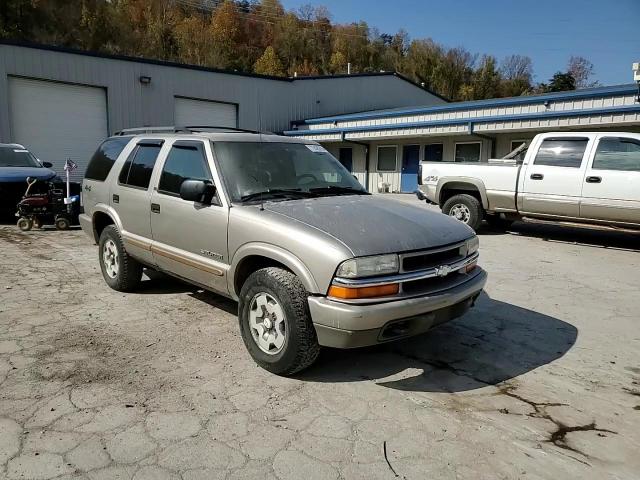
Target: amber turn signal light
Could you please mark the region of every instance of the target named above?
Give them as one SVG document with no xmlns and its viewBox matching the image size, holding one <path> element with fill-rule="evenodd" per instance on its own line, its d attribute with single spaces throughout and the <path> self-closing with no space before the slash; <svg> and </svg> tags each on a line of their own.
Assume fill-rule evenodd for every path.
<svg viewBox="0 0 640 480">
<path fill-rule="evenodd" d="M 469 273 L 475 269 L 477 265 L 475 262 L 470 264 L 465 267 L 465 273 Z"/>
<path fill-rule="evenodd" d="M 383 285 L 367 287 L 351 288 L 341 286 L 333 285 L 330 287 L 328 295 L 331 297 L 341 299 L 360 299 L 380 297 L 394 295 L 399 292 L 399 284 L 386 284 Z"/>
</svg>

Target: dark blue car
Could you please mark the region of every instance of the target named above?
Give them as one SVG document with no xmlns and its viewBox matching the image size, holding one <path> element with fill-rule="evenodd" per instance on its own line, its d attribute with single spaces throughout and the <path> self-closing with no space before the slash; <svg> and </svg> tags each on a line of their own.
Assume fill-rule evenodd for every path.
<svg viewBox="0 0 640 480">
<path fill-rule="evenodd" d="M 25 193 L 27 186 L 26 179 L 29 177 L 44 181 L 56 179 L 56 172 L 49 168 L 53 165 L 47 162 L 40 162 L 37 158 L 21 145 L 17 144 L 0 144 L 0 215 L 4 217 L 13 215 L 16 211 L 17 204 Z"/>
</svg>

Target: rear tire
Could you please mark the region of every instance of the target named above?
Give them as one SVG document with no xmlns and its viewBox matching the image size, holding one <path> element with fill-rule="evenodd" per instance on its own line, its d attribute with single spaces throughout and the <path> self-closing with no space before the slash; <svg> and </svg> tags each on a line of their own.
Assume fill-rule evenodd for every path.
<svg viewBox="0 0 640 480">
<path fill-rule="evenodd" d="M 55 221 L 55 225 L 58 230 L 68 230 L 70 226 L 70 224 L 69 220 L 65 217 L 58 217 Z"/>
<path fill-rule="evenodd" d="M 499 215 L 488 215 L 484 218 L 490 226 L 495 229 L 502 230 L 508 229 L 512 225 L 514 221 L 509 219 L 503 218 Z"/>
<path fill-rule="evenodd" d="M 443 204 L 442 209 L 443 213 L 459 220 L 466 224 L 473 229 L 477 231 L 481 224 L 484 216 L 484 212 L 480 201 L 474 196 L 466 194 L 459 194 L 450 198 Z"/>
<path fill-rule="evenodd" d="M 257 271 L 250 275 L 242 287 L 239 299 L 239 311 L 238 315 L 241 334 L 246 347 L 255 362 L 264 369 L 275 374 L 285 376 L 292 375 L 310 366 L 318 357 L 320 350 L 315 329 L 312 323 L 307 300 L 308 293 L 298 278 L 292 273 L 281 268 L 269 267 Z"/>
<path fill-rule="evenodd" d="M 22 231 L 28 231 L 32 229 L 33 225 L 33 221 L 30 219 L 26 217 L 21 217 L 17 222 L 17 227 Z"/>
<path fill-rule="evenodd" d="M 105 281 L 112 289 L 122 292 L 128 292 L 132 291 L 137 287 L 141 280 L 143 269 L 141 264 L 128 255 L 126 251 L 121 237 L 117 229 L 114 225 L 108 225 L 103 230 L 100 236 L 99 243 L 99 259 L 102 273 Z"/>
</svg>

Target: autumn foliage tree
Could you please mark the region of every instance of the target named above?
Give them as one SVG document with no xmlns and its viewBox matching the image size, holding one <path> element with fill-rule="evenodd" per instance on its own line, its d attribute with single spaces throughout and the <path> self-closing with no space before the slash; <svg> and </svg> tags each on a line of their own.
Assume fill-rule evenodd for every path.
<svg viewBox="0 0 640 480">
<path fill-rule="evenodd" d="M 448 48 L 430 39 L 411 39 L 403 29 L 393 34 L 381 32 L 362 21 L 345 24 L 333 23 L 326 8 L 307 5 L 293 11 L 286 11 L 278 0 L 0 0 L 0 37 L 102 52 L 161 59 L 203 66 L 281 76 L 302 76 L 346 73 L 348 63 L 353 73 L 399 71 L 426 88 L 452 100 L 462 100 L 521 95 L 541 91 L 590 86 L 594 66 L 583 57 L 572 57 L 566 72 L 546 83 L 534 85 L 531 58 L 514 54 L 500 61 L 492 56 L 474 54 L 461 47 Z"/>
</svg>

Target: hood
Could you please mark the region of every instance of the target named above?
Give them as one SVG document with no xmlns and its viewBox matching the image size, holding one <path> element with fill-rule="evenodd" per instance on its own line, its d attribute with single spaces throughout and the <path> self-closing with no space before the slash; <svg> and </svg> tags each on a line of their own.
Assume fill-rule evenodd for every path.
<svg viewBox="0 0 640 480">
<path fill-rule="evenodd" d="M 36 178 L 40 180 L 45 180 L 50 179 L 56 176 L 56 173 L 50 169 L 42 167 L 0 167 L 0 181 L 5 182 L 23 182 L 28 177 Z"/>
<path fill-rule="evenodd" d="M 402 201 L 386 198 L 382 195 L 364 195 L 360 196 L 334 196 L 282 202 L 269 202 L 264 205 L 265 209 L 291 218 L 321 230 L 341 241 L 357 256 L 402 252 L 433 248 L 461 241 L 471 237 L 475 234 L 468 226 L 452 218 L 418 204 L 413 205 Z"/>
</svg>

